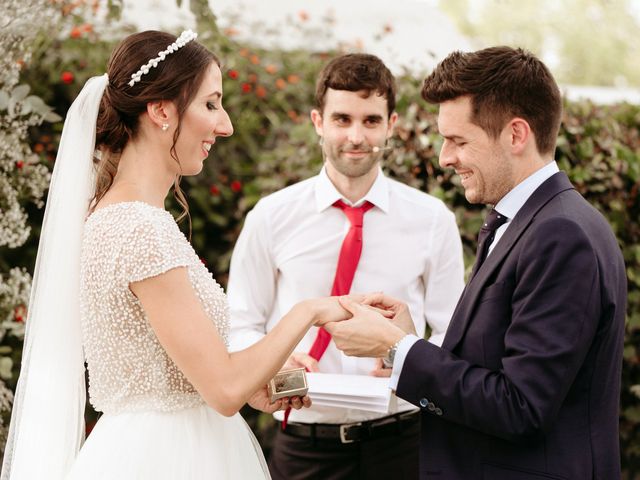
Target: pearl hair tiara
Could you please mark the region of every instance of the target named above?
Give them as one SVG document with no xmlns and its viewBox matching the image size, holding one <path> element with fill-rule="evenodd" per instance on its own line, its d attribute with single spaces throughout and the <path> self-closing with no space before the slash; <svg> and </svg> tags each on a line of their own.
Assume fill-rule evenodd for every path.
<svg viewBox="0 0 640 480">
<path fill-rule="evenodd" d="M 164 60 L 166 56 L 177 51 L 191 41 L 197 39 L 197 34 L 190 29 L 189 29 L 182 32 L 175 42 L 169 45 L 165 50 L 158 53 L 158 56 L 150 60 L 138 70 L 138 71 L 131 75 L 131 79 L 128 83 L 129 86 L 133 86 L 137 82 L 141 80 L 142 75 L 149 73 L 150 69 L 157 67 L 158 63 Z"/>
</svg>

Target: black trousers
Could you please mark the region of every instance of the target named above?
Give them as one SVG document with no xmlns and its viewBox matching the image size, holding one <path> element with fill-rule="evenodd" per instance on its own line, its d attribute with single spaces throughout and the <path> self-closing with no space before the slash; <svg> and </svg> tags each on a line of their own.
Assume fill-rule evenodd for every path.
<svg viewBox="0 0 640 480">
<path fill-rule="evenodd" d="M 418 480 L 419 434 L 419 424 L 417 423 L 399 434 L 342 445 L 339 441 L 315 440 L 292 436 L 278 429 L 268 463 L 273 480 Z"/>
</svg>

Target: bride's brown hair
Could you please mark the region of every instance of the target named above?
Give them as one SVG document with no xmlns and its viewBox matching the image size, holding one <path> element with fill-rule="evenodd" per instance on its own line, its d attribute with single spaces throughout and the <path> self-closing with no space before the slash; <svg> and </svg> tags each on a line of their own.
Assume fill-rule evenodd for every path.
<svg viewBox="0 0 640 480">
<path fill-rule="evenodd" d="M 190 41 L 175 52 L 169 54 L 137 82 L 130 86 L 131 75 L 175 41 L 177 36 L 158 31 L 146 31 L 128 36 L 114 50 L 109 61 L 107 69 L 109 80 L 100 105 L 96 129 L 96 147 L 101 153 L 100 159 L 96 158 L 97 172 L 95 195 L 91 203 L 93 207 L 102 199 L 112 184 L 117 171 L 120 155 L 129 141 L 136 138 L 140 125 L 139 121 L 140 115 L 146 111 L 148 103 L 163 100 L 173 101 L 178 111 L 178 122 L 170 152 L 172 158 L 180 165 L 175 146 L 181 131 L 181 124 L 184 113 L 195 95 L 212 61 L 220 65 L 218 58 L 211 52 L 195 41 Z M 183 209 L 178 221 L 188 215 L 188 204 L 180 186 L 181 174 L 174 180 L 174 196 Z"/>
</svg>

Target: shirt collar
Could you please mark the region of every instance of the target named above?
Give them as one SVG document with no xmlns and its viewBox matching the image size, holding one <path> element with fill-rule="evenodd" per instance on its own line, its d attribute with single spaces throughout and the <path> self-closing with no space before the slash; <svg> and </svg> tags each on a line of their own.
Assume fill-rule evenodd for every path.
<svg viewBox="0 0 640 480">
<path fill-rule="evenodd" d="M 533 193 L 542 183 L 559 171 L 556 161 L 552 161 L 539 169 L 521 182 L 504 196 L 495 206 L 495 210 L 506 216 L 511 221 Z"/>
<path fill-rule="evenodd" d="M 331 206 L 338 200 L 343 200 L 347 205 L 358 206 L 367 200 L 385 213 L 389 211 L 389 180 L 383 173 L 381 168 L 378 168 L 378 174 L 372 186 L 363 198 L 353 204 L 341 195 L 329 178 L 326 172 L 324 165 L 315 181 L 315 195 L 317 211 L 320 212 Z"/>
</svg>

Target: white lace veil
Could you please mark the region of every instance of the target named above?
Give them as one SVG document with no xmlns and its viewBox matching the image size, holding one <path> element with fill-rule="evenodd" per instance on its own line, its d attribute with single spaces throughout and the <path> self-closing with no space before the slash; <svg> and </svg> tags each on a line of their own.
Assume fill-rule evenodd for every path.
<svg viewBox="0 0 640 480">
<path fill-rule="evenodd" d="M 84 224 L 90 200 L 94 194 L 95 174 L 92 158 L 94 153 L 96 123 L 100 102 L 109 78 L 105 75 L 88 80 L 69 110 L 64 126 L 50 185 L 38 251 L 28 312 L 20 378 L 16 391 L 9 434 L 4 457 L 1 479 L 25 480 L 44 479 L 63 479 L 71 466 L 84 439 L 85 378 L 80 326 L 79 292 L 80 288 L 80 255 Z"/>
</svg>

